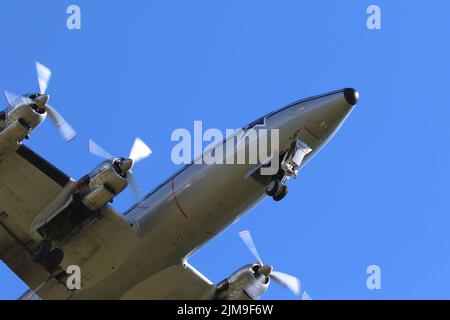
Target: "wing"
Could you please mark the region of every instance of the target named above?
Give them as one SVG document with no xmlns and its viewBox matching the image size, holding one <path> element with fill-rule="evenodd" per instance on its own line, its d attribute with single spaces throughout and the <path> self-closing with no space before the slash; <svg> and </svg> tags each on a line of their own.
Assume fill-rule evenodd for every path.
<svg viewBox="0 0 450 320">
<path fill-rule="evenodd" d="M 19 232 L 28 232 L 33 220 L 61 195 L 63 191 L 73 186 L 74 182 L 70 178 L 27 147 L 22 145 L 17 151 L 8 153 L 4 158 L 0 160 L 0 209 L 3 213 L 5 218 L 14 220 L 15 224 L 20 230 L 12 230 Z"/>
<path fill-rule="evenodd" d="M 125 295 L 122 299 L 145 299 L 168 300 L 201 300 L 210 299 L 214 296 L 215 290 L 215 285 L 192 266 L 185 261 L 181 263 L 165 269 L 144 281 L 129 291 Z"/>
<path fill-rule="evenodd" d="M 60 269 L 51 274 L 45 271 L 42 266 L 32 261 L 30 254 L 32 250 L 41 239 L 39 234 L 35 231 L 41 224 L 50 219 L 54 209 L 71 199 L 72 190 L 76 182 L 28 148 L 22 145 L 16 152 L 10 152 L 0 160 L 0 258 L 11 269 L 33 290 L 43 299 L 65 299 L 73 293 L 66 288 L 66 274 L 64 270 L 70 265 L 77 265 L 83 270 L 82 281 L 85 288 L 89 287 L 109 275 L 113 266 L 119 266 L 124 260 L 137 239 L 135 230 L 125 218 L 107 205 L 100 211 L 102 219 L 95 219 L 89 222 L 70 243 L 64 245 L 64 258 Z"/>
<path fill-rule="evenodd" d="M 26 283 L 31 287 L 37 287 L 50 276 L 42 268 L 32 262 L 29 253 L 37 243 L 30 235 L 29 229 L 34 219 L 60 195 L 66 186 L 70 187 L 71 179 L 24 145 L 22 145 L 14 152 L 7 153 L 0 162 L 0 258 Z"/>
</svg>

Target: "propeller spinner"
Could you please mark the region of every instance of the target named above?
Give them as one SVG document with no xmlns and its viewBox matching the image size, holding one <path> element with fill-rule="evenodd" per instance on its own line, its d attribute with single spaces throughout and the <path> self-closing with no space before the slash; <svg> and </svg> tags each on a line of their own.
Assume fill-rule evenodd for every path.
<svg viewBox="0 0 450 320">
<path fill-rule="evenodd" d="M 89 141 L 89 147 L 90 153 L 104 159 L 111 160 L 114 166 L 118 173 L 127 178 L 128 184 L 131 188 L 136 198 L 139 200 L 142 198 L 141 193 L 132 171 L 133 166 L 138 162 L 150 156 L 152 152 L 150 148 L 139 138 L 136 138 L 130 151 L 128 158 L 115 157 L 110 153 L 105 150 L 97 144 L 91 139 Z"/>
<path fill-rule="evenodd" d="M 239 233 L 241 238 L 247 247 L 256 259 L 260 267 L 255 272 L 264 276 L 269 279 L 273 280 L 288 289 L 297 296 L 301 295 L 300 294 L 301 288 L 300 280 L 297 278 L 291 275 L 273 270 L 273 267 L 269 265 L 264 265 L 253 241 L 250 231 L 246 230 Z M 310 300 L 309 296 L 305 291 L 303 294 L 302 300 Z"/>
</svg>

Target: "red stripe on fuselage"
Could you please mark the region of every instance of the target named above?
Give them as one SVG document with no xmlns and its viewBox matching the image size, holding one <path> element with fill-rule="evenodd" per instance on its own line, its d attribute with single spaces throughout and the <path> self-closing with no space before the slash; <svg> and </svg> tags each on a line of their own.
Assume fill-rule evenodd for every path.
<svg viewBox="0 0 450 320">
<path fill-rule="evenodd" d="M 186 218 L 188 218 L 187 214 L 185 212 L 179 203 L 176 197 L 175 191 L 174 188 L 174 179 L 172 179 L 172 185 L 171 183 L 172 189 L 172 195 L 175 202 L 179 210 L 183 215 Z"/>
</svg>

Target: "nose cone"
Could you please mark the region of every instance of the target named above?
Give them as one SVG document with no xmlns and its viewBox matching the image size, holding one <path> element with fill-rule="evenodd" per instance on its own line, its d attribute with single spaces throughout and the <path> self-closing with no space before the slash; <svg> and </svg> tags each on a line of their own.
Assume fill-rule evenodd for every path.
<svg viewBox="0 0 450 320">
<path fill-rule="evenodd" d="M 356 105 L 359 99 L 359 93 L 354 89 L 348 88 L 343 90 L 335 92 L 319 97 L 311 102 L 311 106 L 306 115 L 308 119 L 305 127 L 307 132 L 316 140 L 322 142 L 327 141 L 337 131 Z"/>
<path fill-rule="evenodd" d="M 125 159 L 121 161 L 119 165 L 120 169 L 124 172 L 128 172 L 131 169 L 133 165 L 133 160 L 129 159 Z"/>
<path fill-rule="evenodd" d="M 347 118 L 359 100 L 359 95 L 358 91 L 352 88 L 343 89 L 312 97 L 297 101 L 289 105 L 266 116 L 266 122 L 269 129 L 279 129 L 279 147 L 286 149 L 291 147 L 293 142 L 292 137 L 297 137 L 313 149 L 314 152 L 309 155 L 308 159 L 330 140 Z"/>
<path fill-rule="evenodd" d="M 349 104 L 353 106 L 357 104 L 359 100 L 359 92 L 356 90 L 352 88 L 347 88 L 345 89 L 344 90 L 344 96 L 346 100 Z"/>
<path fill-rule="evenodd" d="M 45 94 L 38 96 L 35 100 L 35 102 L 40 108 L 44 107 L 47 103 L 49 99 L 49 95 Z"/>
<path fill-rule="evenodd" d="M 259 273 L 265 276 L 265 277 L 269 277 L 272 272 L 273 268 L 273 267 L 269 265 L 265 265 L 263 266 L 259 269 Z"/>
</svg>

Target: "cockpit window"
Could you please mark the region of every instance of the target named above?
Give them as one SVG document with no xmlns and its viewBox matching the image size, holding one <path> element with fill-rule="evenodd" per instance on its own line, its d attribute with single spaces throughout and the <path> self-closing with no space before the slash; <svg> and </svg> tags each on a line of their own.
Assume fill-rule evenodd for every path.
<svg viewBox="0 0 450 320">
<path fill-rule="evenodd" d="M 257 125 L 264 125 L 265 121 L 265 117 L 262 117 L 258 119 L 249 124 L 243 128 L 242 127 L 242 131 L 243 129 L 244 131 L 252 128 L 256 126 Z"/>
</svg>

